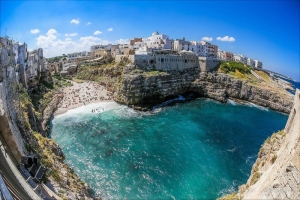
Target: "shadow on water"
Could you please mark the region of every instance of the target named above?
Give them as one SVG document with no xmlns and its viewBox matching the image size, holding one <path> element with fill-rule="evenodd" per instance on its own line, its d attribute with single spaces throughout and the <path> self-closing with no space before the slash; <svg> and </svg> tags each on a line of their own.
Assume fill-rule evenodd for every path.
<svg viewBox="0 0 300 200">
<path fill-rule="evenodd" d="M 165 98 L 165 101 L 159 104 L 153 106 L 151 110 L 152 111 L 156 110 L 155 109 L 167 106 L 173 106 L 177 103 L 182 103 L 187 101 L 194 100 L 196 97 L 197 99 L 197 94 L 193 92 L 188 92 L 186 93 L 185 93 L 181 95 L 173 96 L 169 96 Z"/>
</svg>

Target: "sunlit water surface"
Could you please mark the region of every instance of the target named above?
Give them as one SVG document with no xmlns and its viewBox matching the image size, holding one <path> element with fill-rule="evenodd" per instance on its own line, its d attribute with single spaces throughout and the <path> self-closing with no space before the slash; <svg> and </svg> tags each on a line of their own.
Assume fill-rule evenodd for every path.
<svg viewBox="0 0 300 200">
<path fill-rule="evenodd" d="M 195 100 L 157 109 L 155 113 L 145 112 L 137 112 L 125 106 L 121 106 L 113 102 L 94 104 L 76 109 L 55 118 L 52 122 L 53 126 L 51 136 L 61 146 L 66 158 L 66 163 L 73 168 L 80 178 L 90 186 L 94 195 L 107 199 L 210 199 L 214 199 L 226 193 L 235 191 L 239 185 L 246 182 L 260 147 L 264 140 L 274 132 L 284 128 L 288 116 L 280 113 L 250 104 L 246 105 L 237 104 L 231 101 L 225 105 L 208 99 Z M 91 111 L 97 109 L 95 113 Z"/>
</svg>

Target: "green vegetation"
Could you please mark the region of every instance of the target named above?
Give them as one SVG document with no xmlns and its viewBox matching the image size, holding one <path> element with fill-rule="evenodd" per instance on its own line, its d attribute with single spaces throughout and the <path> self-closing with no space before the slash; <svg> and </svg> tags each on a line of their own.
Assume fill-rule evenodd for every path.
<svg viewBox="0 0 300 200">
<path fill-rule="evenodd" d="M 59 181 L 60 179 L 60 173 L 59 169 L 53 168 L 56 159 L 61 160 L 65 157 L 59 157 L 54 154 L 52 150 L 55 145 L 53 140 L 42 136 L 39 132 L 33 131 L 28 133 L 32 134 L 31 135 L 31 142 L 26 142 L 26 148 L 30 151 L 34 152 L 40 157 L 41 161 L 41 165 L 47 168 L 46 176 L 50 177 L 51 176 L 54 180 Z M 27 92 L 21 83 L 18 86 L 20 102 L 23 111 L 24 119 L 24 123 L 27 130 L 31 129 L 30 121 L 28 115 L 28 105 L 31 105 L 33 107 L 31 96 Z M 51 100 L 53 90 L 46 93 L 39 99 L 40 104 L 42 104 L 44 108 L 48 105 Z M 40 110 L 36 110 L 33 108 L 33 110 L 37 119 L 41 120 L 41 115 Z"/>
<path fill-rule="evenodd" d="M 57 147 L 55 143 L 52 139 L 43 136 L 37 131 L 27 131 L 30 136 L 30 141 L 26 142 L 26 146 L 27 150 L 33 152 L 40 158 L 40 162 L 42 166 L 48 168 L 42 181 L 46 182 L 50 179 L 57 181 L 63 189 L 67 185 L 64 185 L 63 178 L 61 173 L 61 169 L 64 168 L 67 173 L 66 177 L 68 178 L 69 183 L 68 188 L 74 191 L 79 192 L 83 184 L 76 175 L 66 164 L 61 162 L 65 159 L 64 155 L 58 156 L 53 152 L 57 152 Z M 53 96 L 56 90 L 59 87 L 55 84 L 50 85 L 49 84 L 47 88 L 41 81 L 39 85 L 35 87 L 36 92 L 41 90 L 40 98 L 37 94 L 33 95 L 29 95 L 25 88 L 20 83 L 18 86 L 20 102 L 23 111 L 24 117 L 24 123 L 27 130 L 31 130 L 31 125 L 32 120 L 29 119 L 28 114 L 28 105 L 32 106 L 35 115 L 41 122 L 41 114 L 42 110 L 46 108 L 51 101 Z M 38 98 L 34 100 L 38 102 L 38 107 L 35 111 L 32 98 Z M 63 199 L 64 197 L 65 190 L 61 190 L 64 192 L 61 194 L 59 194 Z"/>
<path fill-rule="evenodd" d="M 252 177 L 250 181 L 250 185 L 252 185 L 256 183 L 259 179 L 261 175 L 261 173 L 259 172 L 255 172 L 252 176 Z"/>
<path fill-rule="evenodd" d="M 276 140 L 276 135 L 279 135 L 283 137 L 287 134 L 283 131 L 285 130 L 281 130 L 279 131 L 274 133 L 269 137 L 266 139 L 264 143 L 270 144 L 272 145 L 276 142 L 277 138 Z"/>
<path fill-rule="evenodd" d="M 105 86 L 107 90 L 112 92 L 117 90 L 121 85 L 123 71 L 125 60 L 124 63 L 115 63 L 114 59 L 110 56 L 104 56 L 100 61 L 99 59 L 96 63 L 90 64 L 82 65 L 78 67 L 77 74 L 75 78 L 75 80 L 89 80 L 97 82 Z"/>
<path fill-rule="evenodd" d="M 40 110 L 41 111 L 45 109 L 52 99 L 53 95 L 56 93 L 59 88 L 66 86 L 71 86 L 71 82 L 69 80 L 70 77 L 63 77 L 59 75 L 61 74 L 54 74 L 52 78 L 53 78 L 52 81 L 40 80 L 39 81 L 37 85 L 30 90 L 29 95 L 25 89 L 25 87 L 22 92 L 19 88 L 19 92 L 21 91 L 24 95 L 26 92 L 27 97 L 26 98 L 24 98 L 28 100 L 28 96 L 29 96 L 34 107 L 36 111 Z"/>
<path fill-rule="evenodd" d="M 249 71 L 253 68 L 240 62 L 230 61 L 226 61 L 228 62 L 221 62 L 219 69 L 220 71 L 224 73 L 228 73 L 232 72 L 235 73 L 237 69 L 240 73 L 244 74 L 248 74 L 252 72 Z"/>
<path fill-rule="evenodd" d="M 270 83 L 270 80 L 269 75 L 262 71 L 254 70 L 254 72 L 260 76 L 266 83 Z"/>
<path fill-rule="evenodd" d="M 143 74 L 144 75 L 147 77 L 161 75 L 167 75 L 168 73 L 162 71 L 156 70 L 152 70 L 154 71 L 144 71 Z"/>
<path fill-rule="evenodd" d="M 57 62 L 62 58 L 66 59 L 67 56 L 64 54 L 62 56 L 58 56 L 50 58 L 45 59 L 49 62 Z"/>
</svg>

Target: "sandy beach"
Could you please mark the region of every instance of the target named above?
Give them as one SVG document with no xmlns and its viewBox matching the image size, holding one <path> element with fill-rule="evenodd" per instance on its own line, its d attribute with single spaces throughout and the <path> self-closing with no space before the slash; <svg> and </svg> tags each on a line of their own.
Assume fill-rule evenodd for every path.
<svg viewBox="0 0 300 200">
<path fill-rule="evenodd" d="M 54 112 L 54 116 L 57 115 L 64 113 L 71 109 L 77 108 L 83 106 L 85 106 L 92 103 L 113 101 L 112 98 L 113 94 L 105 89 L 105 87 L 95 82 L 89 81 L 85 81 L 81 83 L 79 83 L 72 81 L 71 80 L 72 86 L 66 87 L 63 88 L 63 94 L 64 96 L 62 100 L 59 104 L 56 111 Z"/>
</svg>

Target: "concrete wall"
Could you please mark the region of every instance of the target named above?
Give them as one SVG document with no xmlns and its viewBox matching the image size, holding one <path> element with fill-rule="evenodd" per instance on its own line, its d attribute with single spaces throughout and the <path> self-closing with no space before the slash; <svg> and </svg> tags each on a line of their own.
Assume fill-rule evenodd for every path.
<svg viewBox="0 0 300 200">
<path fill-rule="evenodd" d="M 161 70 L 165 71 L 178 70 L 180 71 L 193 68 L 199 68 L 199 64 L 197 55 L 191 54 L 184 54 L 184 53 L 180 55 L 170 54 L 166 54 L 144 55 L 116 55 L 115 60 L 115 62 L 120 62 L 122 58 L 123 57 L 127 57 L 132 63 L 136 64 L 138 68 L 145 70 Z"/>
<path fill-rule="evenodd" d="M 155 67 L 158 70 L 162 70 L 166 71 L 173 70 L 177 70 L 181 71 L 192 68 L 199 68 L 199 65 L 198 58 L 196 55 L 192 54 L 187 54 L 175 55 L 169 54 L 165 55 L 163 54 L 159 54 L 154 56 L 154 58 L 156 62 Z"/>
<path fill-rule="evenodd" d="M 110 54 L 110 49 L 109 51 L 107 50 L 102 49 L 98 49 L 90 53 L 90 58 L 92 59 L 104 56 Z"/>
<path fill-rule="evenodd" d="M 201 72 L 207 72 L 212 70 L 217 67 L 220 63 L 220 61 L 216 59 L 209 58 L 203 57 L 198 57 L 198 61 L 200 66 Z"/>
</svg>

